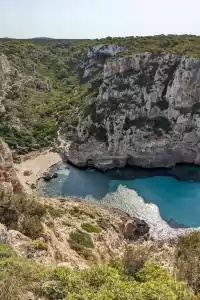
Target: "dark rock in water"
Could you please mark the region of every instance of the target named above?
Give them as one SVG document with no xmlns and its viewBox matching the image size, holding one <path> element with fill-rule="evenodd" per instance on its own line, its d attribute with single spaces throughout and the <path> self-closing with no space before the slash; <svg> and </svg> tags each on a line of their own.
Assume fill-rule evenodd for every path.
<svg viewBox="0 0 200 300">
<path fill-rule="evenodd" d="M 49 181 L 58 177 L 58 173 L 54 172 L 45 172 L 42 178 L 46 181 Z"/>
<path fill-rule="evenodd" d="M 122 226 L 122 232 L 124 236 L 125 239 L 134 241 L 139 239 L 140 238 L 148 239 L 150 237 L 149 235 L 149 231 L 150 229 L 147 223 L 144 221 L 137 218 L 133 218 L 135 219 L 129 219 L 124 222 Z"/>
</svg>

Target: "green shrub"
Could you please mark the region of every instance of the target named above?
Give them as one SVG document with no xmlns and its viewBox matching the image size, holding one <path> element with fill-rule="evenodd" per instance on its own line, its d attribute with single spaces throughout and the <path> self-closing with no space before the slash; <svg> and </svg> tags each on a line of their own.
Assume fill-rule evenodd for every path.
<svg viewBox="0 0 200 300">
<path fill-rule="evenodd" d="M 8 250 L 9 255 L 0 258 L 0 299 L 9 300 L 21 300 L 21 295 L 26 293 L 27 291 L 31 291 L 37 294 L 40 292 L 40 287 L 41 283 L 45 281 L 48 276 L 48 272 L 46 268 L 24 259 L 11 252 L 6 245 L 1 245 L 1 249 L 3 248 Z"/>
<path fill-rule="evenodd" d="M 72 273 L 71 269 L 61 266 L 57 267 L 53 270 L 52 276 L 53 280 L 57 280 L 63 282 L 63 284 L 68 281 L 70 276 L 71 276 L 71 271 Z"/>
<path fill-rule="evenodd" d="M 17 256 L 16 255 L 15 251 L 7 245 L 3 244 L 0 244 L 0 259 L 8 258 L 13 257 Z"/>
<path fill-rule="evenodd" d="M 34 239 L 38 238 L 42 234 L 43 228 L 41 220 L 45 213 L 45 207 L 41 204 L 37 198 L 31 195 L 21 194 L 17 195 L 13 195 L 2 193 L 0 195 L 0 222 L 7 226 L 10 229 L 18 230 L 24 234 Z M 17 221 L 20 219 L 20 222 Z"/>
<path fill-rule="evenodd" d="M 69 240 L 70 244 L 73 243 L 81 246 L 87 248 L 94 248 L 94 245 L 90 235 L 87 233 L 80 231 L 82 230 L 77 229 L 75 232 L 72 232 L 71 231 Z"/>
<path fill-rule="evenodd" d="M 117 269 L 104 265 L 106 266 L 93 267 L 87 270 L 77 272 L 68 278 L 68 295 L 66 300 L 78 299 L 91 300 L 103 300 L 107 299 L 128 300 L 181 300 L 194 300 L 195 298 L 194 294 L 189 290 L 185 284 L 176 282 L 176 281 L 165 269 L 154 263 L 148 263 L 137 273 L 135 277 L 130 277 L 125 280 L 122 273 Z"/>
<path fill-rule="evenodd" d="M 179 280 L 187 281 L 190 286 L 197 292 L 200 292 L 200 232 L 196 232 L 180 237 L 178 240 L 176 251 L 176 274 Z"/>
<path fill-rule="evenodd" d="M 131 246 L 127 248 L 123 257 L 123 264 L 125 272 L 129 274 L 129 275 L 133 275 L 144 266 L 145 262 L 148 260 L 149 254 L 149 250 L 140 246 L 134 246 L 136 247 Z"/>
<path fill-rule="evenodd" d="M 84 270 L 74 270 L 63 267 L 58 267 L 54 269 L 46 268 L 33 262 L 20 257 L 11 255 L 10 257 L 0 259 L 0 299 L 9 300 L 21 300 L 21 295 L 25 295 L 29 291 L 31 291 L 39 298 L 45 297 L 45 299 L 56 300 L 131 300 L 197 300 L 192 291 L 187 288 L 186 284 L 179 282 L 162 267 L 155 263 L 146 263 L 142 269 L 141 269 L 132 276 L 127 276 L 126 270 L 118 266 L 118 263 L 111 265 L 93 266 Z"/>
<path fill-rule="evenodd" d="M 47 251 L 48 249 L 48 244 L 46 242 L 39 240 L 34 240 L 33 242 L 32 240 L 31 247 L 32 248 L 36 250 L 43 250 Z"/>
<path fill-rule="evenodd" d="M 165 300 L 172 299 L 188 300 L 195 299 L 194 293 L 188 289 L 186 284 L 177 281 L 162 267 L 156 263 L 148 262 L 139 272 L 135 274 L 136 280 L 140 283 L 141 291 L 141 298 L 145 300 L 153 299 L 161 299 Z"/>
<path fill-rule="evenodd" d="M 95 260 L 95 257 L 92 251 L 92 248 L 94 248 L 94 245 L 90 235 L 78 229 L 74 232 L 71 232 L 70 235 L 68 242 L 69 242 L 70 247 L 74 250 L 80 255 L 84 257 L 84 258 L 88 260 L 93 261 Z"/>
<path fill-rule="evenodd" d="M 88 223 L 84 223 L 81 225 L 82 229 L 83 229 L 89 233 L 100 233 L 101 231 L 101 229 L 96 225 Z"/>
<path fill-rule="evenodd" d="M 41 235 L 43 231 L 43 227 L 40 218 L 36 216 L 31 216 L 27 215 L 24 219 L 21 225 L 20 230 L 23 234 L 33 239 L 35 239 L 41 236 Z"/>
<path fill-rule="evenodd" d="M 53 300 L 60 300 L 65 299 L 65 298 L 67 295 L 67 290 L 65 284 L 67 283 L 63 284 L 62 282 L 53 280 L 51 281 L 46 281 L 42 287 L 42 295 L 48 297 L 48 299 Z"/>
<path fill-rule="evenodd" d="M 95 256 L 93 252 L 92 253 L 92 249 L 86 248 L 81 245 L 77 244 L 78 243 L 69 242 L 71 249 L 75 250 L 79 255 L 86 259 L 86 260 L 95 262 Z"/>
</svg>

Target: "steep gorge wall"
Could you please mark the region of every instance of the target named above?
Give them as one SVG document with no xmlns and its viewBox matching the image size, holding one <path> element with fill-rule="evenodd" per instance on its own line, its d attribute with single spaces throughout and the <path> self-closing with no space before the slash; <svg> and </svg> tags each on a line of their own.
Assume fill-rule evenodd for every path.
<svg viewBox="0 0 200 300">
<path fill-rule="evenodd" d="M 106 59 L 102 67 L 103 71 L 99 71 L 99 77 L 102 77 L 102 82 L 97 91 L 95 96 L 87 99 L 83 112 L 79 114 L 76 126 L 63 129 L 62 134 L 65 140 L 71 143 L 66 154 L 71 162 L 78 166 L 92 165 L 101 169 L 116 167 L 122 167 L 127 164 L 148 167 L 167 167 L 183 162 L 200 164 L 200 59 L 187 57 L 176 54 L 163 53 L 158 55 L 147 52 L 131 56 L 120 56 L 119 50 L 117 58 L 113 52 L 112 58 Z M 94 49 L 92 58 L 88 58 L 88 65 L 94 66 L 94 60 L 102 54 Z M 93 73 L 92 67 L 88 68 L 85 62 L 86 74 Z"/>
</svg>

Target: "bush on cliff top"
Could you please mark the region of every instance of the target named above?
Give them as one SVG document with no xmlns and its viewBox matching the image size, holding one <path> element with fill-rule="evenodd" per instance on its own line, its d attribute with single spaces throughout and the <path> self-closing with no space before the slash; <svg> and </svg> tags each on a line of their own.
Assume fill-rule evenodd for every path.
<svg viewBox="0 0 200 300">
<path fill-rule="evenodd" d="M 200 232 L 194 232 L 190 234 L 179 238 L 178 241 L 176 252 L 176 274 L 178 279 L 181 280 L 187 281 L 190 286 L 192 287 L 195 292 L 200 292 Z"/>
<path fill-rule="evenodd" d="M 127 276 L 126 270 L 108 265 L 98 266 L 94 266 L 88 269 L 80 271 L 76 270 L 72 270 L 64 267 L 58 267 L 54 269 L 47 268 L 17 256 L 15 253 L 9 257 L 4 257 L 0 259 L 0 299 L 9 300 L 19 300 L 29 291 L 33 292 L 37 298 L 43 297 L 48 300 L 129 300 L 191 300 L 197 300 L 197 298 L 187 287 L 184 283 L 178 282 L 162 267 L 155 263 L 146 263 L 144 267 L 131 276 Z"/>
</svg>

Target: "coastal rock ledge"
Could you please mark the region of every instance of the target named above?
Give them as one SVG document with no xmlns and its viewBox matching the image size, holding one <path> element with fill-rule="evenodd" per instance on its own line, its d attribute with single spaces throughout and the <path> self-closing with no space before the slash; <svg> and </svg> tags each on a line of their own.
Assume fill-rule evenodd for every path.
<svg viewBox="0 0 200 300">
<path fill-rule="evenodd" d="M 103 67 L 98 74 L 100 83 L 92 96 L 86 99 L 83 111 L 78 113 L 72 127 L 67 126 L 61 129 L 62 139 L 67 143 L 66 155 L 71 162 L 80 167 L 91 165 L 103 170 L 116 167 L 123 167 L 128 164 L 146 167 L 171 167 L 178 163 L 187 163 L 200 164 L 200 59 L 166 53 L 159 54 L 146 53 L 129 56 L 122 56 L 118 53 L 105 59 Z M 99 57 L 97 52 L 92 59 Z M 87 63 L 83 66 L 87 69 Z"/>
</svg>

